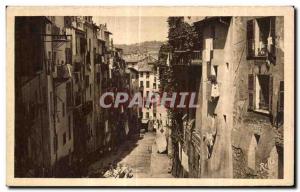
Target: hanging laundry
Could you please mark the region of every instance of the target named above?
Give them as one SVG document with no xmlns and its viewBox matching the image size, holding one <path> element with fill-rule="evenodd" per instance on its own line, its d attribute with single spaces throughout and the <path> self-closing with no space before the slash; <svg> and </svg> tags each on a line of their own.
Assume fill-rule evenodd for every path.
<svg viewBox="0 0 300 192">
<path fill-rule="evenodd" d="M 210 62 L 211 57 L 210 52 L 212 51 L 208 50 L 203 50 L 204 52 L 204 61 L 206 62 Z"/>
<path fill-rule="evenodd" d="M 214 98 L 219 97 L 219 88 L 218 84 L 212 84 L 211 97 Z"/>
<path fill-rule="evenodd" d="M 182 159 L 181 164 L 186 171 L 189 172 L 188 157 L 186 153 L 182 150 Z"/>
<path fill-rule="evenodd" d="M 270 35 L 267 40 L 268 44 L 267 46 L 268 48 L 268 52 L 272 52 L 273 40 L 273 39 Z"/>
<path fill-rule="evenodd" d="M 213 49 L 213 39 L 212 38 L 208 38 L 206 39 L 205 40 L 206 50 L 212 51 Z"/>
<path fill-rule="evenodd" d="M 170 53 L 168 53 L 168 55 L 166 63 L 167 66 L 170 66 Z"/>
<path fill-rule="evenodd" d="M 181 162 L 182 158 L 182 150 L 180 142 L 178 142 L 178 149 L 179 159 Z"/>
<path fill-rule="evenodd" d="M 215 68 L 212 64 L 211 67 L 211 74 L 212 76 L 216 76 L 216 73 Z"/>
<path fill-rule="evenodd" d="M 67 64 L 68 76 L 68 77 L 72 77 L 72 66 L 69 64 Z"/>
<path fill-rule="evenodd" d="M 129 132 L 129 130 L 128 121 L 126 121 L 125 124 L 125 132 L 127 136 Z"/>
</svg>

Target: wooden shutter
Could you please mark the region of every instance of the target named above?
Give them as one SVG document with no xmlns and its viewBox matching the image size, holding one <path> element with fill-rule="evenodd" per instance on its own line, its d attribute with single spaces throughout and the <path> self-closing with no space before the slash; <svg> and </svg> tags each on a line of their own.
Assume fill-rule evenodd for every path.
<svg viewBox="0 0 300 192">
<path fill-rule="evenodd" d="M 279 97 L 279 112 L 283 112 L 284 110 L 284 81 L 280 81 Z"/>
<path fill-rule="evenodd" d="M 272 112 L 273 106 L 272 108 L 273 100 L 273 76 L 270 76 L 269 79 L 269 110 L 271 115 L 272 113 Z"/>
<path fill-rule="evenodd" d="M 255 20 L 250 20 L 248 21 L 247 22 L 247 56 L 250 57 L 254 56 L 255 52 L 254 40 L 254 36 Z"/>
<path fill-rule="evenodd" d="M 271 44 L 270 49 L 268 54 L 268 58 L 271 62 L 275 63 L 276 57 L 276 49 L 275 42 L 276 44 L 275 37 L 276 39 L 275 29 L 276 17 L 271 17 L 270 20 L 270 35 L 272 38 L 272 46 Z"/>
<path fill-rule="evenodd" d="M 254 110 L 254 76 L 253 74 L 249 74 L 248 77 L 248 102 L 249 100 L 248 105 L 248 109 L 253 110 Z"/>
<path fill-rule="evenodd" d="M 207 79 L 210 80 L 211 76 L 211 62 L 207 62 Z"/>
</svg>

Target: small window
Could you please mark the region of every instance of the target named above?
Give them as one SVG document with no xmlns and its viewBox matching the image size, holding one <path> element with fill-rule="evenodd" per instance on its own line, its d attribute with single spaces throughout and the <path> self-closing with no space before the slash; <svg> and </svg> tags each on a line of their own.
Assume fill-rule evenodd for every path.
<svg viewBox="0 0 300 192">
<path fill-rule="evenodd" d="M 146 112 L 146 117 L 148 120 L 149 116 L 149 112 Z"/>
<path fill-rule="evenodd" d="M 153 88 L 156 89 L 156 83 L 153 83 Z"/>
<path fill-rule="evenodd" d="M 149 88 L 150 86 L 150 82 L 148 81 L 146 81 L 146 88 Z"/>
<path fill-rule="evenodd" d="M 140 77 L 143 77 L 143 72 L 141 72 L 140 75 Z"/>
<path fill-rule="evenodd" d="M 140 87 L 143 87 L 143 81 L 140 81 Z"/>
<path fill-rule="evenodd" d="M 259 57 L 265 57 L 274 54 L 275 46 L 275 17 L 262 17 L 264 18 L 255 19 L 247 21 L 247 52 L 248 58 Z"/>
<path fill-rule="evenodd" d="M 149 78 L 150 74 L 149 72 L 146 72 L 146 78 Z"/>
<path fill-rule="evenodd" d="M 264 113 L 269 114 L 269 111 L 273 110 L 272 109 L 272 104 L 273 84 L 273 80 L 272 76 L 268 75 L 255 75 L 255 76 L 251 74 L 251 75 L 248 76 L 248 82 L 249 102 L 249 109 L 255 110 L 255 111 Z"/>
</svg>

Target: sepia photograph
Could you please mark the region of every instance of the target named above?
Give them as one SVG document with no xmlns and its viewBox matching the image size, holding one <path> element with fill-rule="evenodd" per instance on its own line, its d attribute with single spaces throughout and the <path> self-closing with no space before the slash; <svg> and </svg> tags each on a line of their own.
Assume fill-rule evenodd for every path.
<svg viewBox="0 0 300 192">
<path fill-rule="evenodd" d="M 7 185 L 12 186 L 287 186 L 294 185 L 294 102 L 294 7 L 86 7 L 7 7 L 7 102 L 11 103 L 7 107 Z"/>
</svg>

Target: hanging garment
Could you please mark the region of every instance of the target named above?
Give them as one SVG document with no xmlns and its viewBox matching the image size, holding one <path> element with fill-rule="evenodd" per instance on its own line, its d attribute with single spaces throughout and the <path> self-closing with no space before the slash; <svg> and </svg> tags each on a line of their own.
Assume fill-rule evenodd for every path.
<svg viewBox="0 0 300 192">
<path fill-rule="evenodd" d="M 206 48 L 205 46 L 206 50 L 212 51 L 213 49 L 213 39 L 211 38 L 207 38 L 206 40 L 205 38 L 205 42 Z"/>
<path fill-rule="evenodd" d="M 179 159 L 181 162 L 182 158 L 182 153 L 181 155 L 182 151 L 182 150 L 180 142 L 178 144 L 178 149 Z"/>
<path fill-rule="evenodd" d="M 181 164 L 186 171 L 189 172 L 188 157 L 186 153 L 182 150 L 182 159 Z"/>
<path fill-rule="evenodd" d="M 267 46 L 268 50 L 268 52 L 272 52 L 272 49 L 271 51 L 273 44 L 273 39 L 270 35 L 267 40 L 268 44 Z"/>
<path fill-rule="evenodd" d="M 126 121 L 125 124 L 125 132 L 127 136 L 129 132 L 129 130 L 128 121 Z"/>
<path fill-rule="evenodd" d="M 210 62 L 211 57 L 210 52 L 212 51 L 208 50 L 203 50 L 204 52 L 204 61 L 206 62 Z"/>
<path fill-rule="evenodd" d="M 72 77 L 72 66 L 69 64 L 67 64 L 68 76 L 68 77 Z"/>
<path fill-rule="evenodd" d="M 218 97 L 219 97 L 219 88 L 218 84 L 212 84 L 211 97 L 215 98 Z"/>
<path fill-rule="evenodd" d="M 168 53 L 168 55 L 166 65 L 169 66 L 170 66 L 170 53 Z"/>
<path fill-rule="evenodd" d="M 214 67 L 215 66 L 211 65 L 211 74 L 212 76 L 216 76 L 216 72 Z"/>
</svg>

